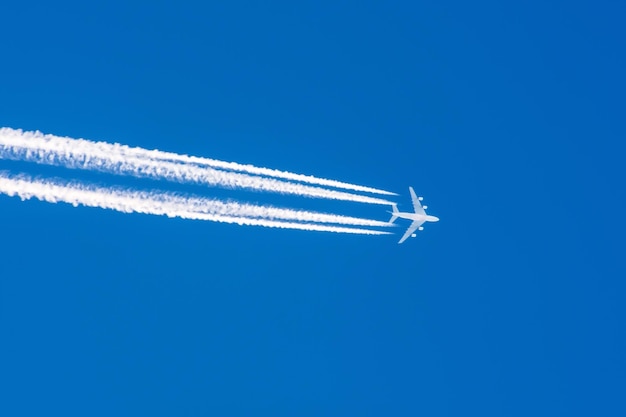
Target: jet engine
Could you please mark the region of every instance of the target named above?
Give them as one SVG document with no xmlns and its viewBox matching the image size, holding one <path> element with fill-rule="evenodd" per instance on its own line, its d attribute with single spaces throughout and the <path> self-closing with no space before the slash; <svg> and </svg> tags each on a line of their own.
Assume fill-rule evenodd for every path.
<svg viewBox="0 0 626 417">
<path fill-rule="evenodd" d="M 424 230 L 424 227 L 421 227 L 421 226 L 417 229 L 421 231 Z"/>
</svg>

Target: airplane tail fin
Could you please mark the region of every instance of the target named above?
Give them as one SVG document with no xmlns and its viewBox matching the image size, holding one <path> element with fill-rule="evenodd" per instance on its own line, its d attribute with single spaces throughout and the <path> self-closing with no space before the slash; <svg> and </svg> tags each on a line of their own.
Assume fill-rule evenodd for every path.
<svg viewBox="0 0 626 417">
<path fill-rule="evenodd" d="M 391 220 L 390 218 L 389 223 L 393 223 L 398 217 L 397 215 L 398 211 L 397 205 L 395 204 L 393 204 L 392 207 L 393 212 L 389 212 L 392 214 Z"/>
</svg>

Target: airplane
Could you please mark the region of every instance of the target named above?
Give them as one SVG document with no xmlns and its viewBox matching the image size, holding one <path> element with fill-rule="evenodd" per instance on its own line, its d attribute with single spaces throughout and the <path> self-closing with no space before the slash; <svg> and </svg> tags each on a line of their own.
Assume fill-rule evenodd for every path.
<svg viewBox="0 0 626 417">
<path fill-rule="evenodd" d="M 422 224 L 426 222 L 435 222 L 440 221 L 438 217 L 426 214 L 425 210 L 428 206 L 422 206 L 420 202 L 424 198 L 420 197 L 417 197 L 412 187 L 409 188 L 414 209 L 414 213 L 398 211 L 397 204 L 392 204 L 393 211 L 391 212 L 392 216 L 388 223 L 393 223 L 398 218 L 402 218 L 412 220 L 411 224 L 398 243 L 399 244 L 403 243 L 408 237 L 416 237 L 415 230 L 423 230 Z"/>
</svg>

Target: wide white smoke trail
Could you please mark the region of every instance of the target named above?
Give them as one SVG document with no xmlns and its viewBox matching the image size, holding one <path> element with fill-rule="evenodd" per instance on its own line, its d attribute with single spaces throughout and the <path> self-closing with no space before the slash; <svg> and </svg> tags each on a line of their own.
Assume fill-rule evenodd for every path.
<svg viewBox="0 0 626 417">
<path fill-rule="evenodd" d="M 209 158 L 192 156 L 170 152 L 157 150 L 148 150 L 136 147 L 129 147 L 125 145 L 115 144 L 120 147 L 120 152 L 124 154 L 157 160 L 181 162 L 184 163 L 190 163 L 231 171 L 241 172 L 254 175 L 258 175 L 330 187 L 362 192 L 392 196 L 397 196 L 398 194 L 384 190 L 328 179 L 307 175 L 267 168 L 233 162 L 222 161 Z"/>
<path fill-rule="evenodd" d="M 0 158 L 22 160 L 44 164 L 107 172 L 115 174 L 129 175 L 181 182 L 188 182 L 230 188 L 242 188 L 305 196 L 374 204 L 390 205 L 392 202 L 382 199 L 269 178 L 199 166 L 194 163 L 172 162 L 170 155 L 178 156 L 184 160 L 187 156 L 128 147 L 123 145 L 46 135 L 39 132 L 26 132 L 9 128 L 0 128 Z"/>
<path fill-rule="evenodd" d="M 323 223 L 370 226 L 388 226 L 385 222 L 335 215 L 227 202 L 198 198 L 189 198 L 161 192 L 150 192 L 98 187 L 77 183 L 66 183 L 37 179 L 22 175 L 16 177 L 0 172 L 0 193 L 25 199 L 33 198 L 52 203 L 62 202 L 78 206 L 96 207 L 128 213 L 132 212 L 190 219 L 269 227 L 344 233 L 376 235 L 389 234 L 383 231 L 327 225 Z M 316 224 L 297 222 L 317 222 Z"/>
</svg>

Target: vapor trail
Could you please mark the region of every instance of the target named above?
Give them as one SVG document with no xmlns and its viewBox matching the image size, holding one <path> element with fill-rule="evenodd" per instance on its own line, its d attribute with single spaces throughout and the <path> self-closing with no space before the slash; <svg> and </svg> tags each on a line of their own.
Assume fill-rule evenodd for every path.
<svg viewBox="0 0 626 417">
<path fill-rule="evenodd" d="M 134 155 L 158 160 L 171 161 L 196 164 L 229 171 L 233 171 L 282 179 L 349 190 L 377 194 L 392 196 L 396 196 L 399 194 L 383 190 L 354 184 L 307 175 L 267 168 L 258 167 L 248 164 L 242 164 L 217 160 L 208 158 L 192 156 L 164 151 L 154 150 L 147 150 L 140 148 L 134 148 L 124 145 L 120 145 L 124 154 Z"/>
<path fill-rule="evenodd" d="M 52 203 L 62 202 L 78 206 L 95 207 L 114 210 L 126 213 L 141 213 L 188 219 L 201 220 L 278 228 L 284 228 L 314 231 L 375 235 L 390 234 L 383 231 L 298 222 L 309 222 L 332 223 L 351 225 L 376 226 L 388 225 L 384 222 L 334 215 L 227 202 L 198 198 L 188 198 L 161 192 L 143 192 L 130 190 L 98 187 L 77 183 L 63 183 L 54 181 L 35 179 L 23 175 L 15 177 L 0 172 L 0 193 L 19 197 L 23 200 L 33 198 Z"/>
<path fill-rule="evenodd" d="M 0 128 L 0 158 L 22 160 L 41 164 L 62 166 L 70 168 L 93 170 L 121 175 L 129 175 L 181 182 L 193 183 L 230 188 L 241 188 L 314 197 L 374 204 L 390 205 L 392 202 L 382 199 L 269 178 L 199 166 L 194 163 L 173 162 L 169 154 L 184 160 L 187 156 L 128 147 L 123 145 L 46 135 L 39 132 L 25 132 L 8 128 Z"/>
</svg>

